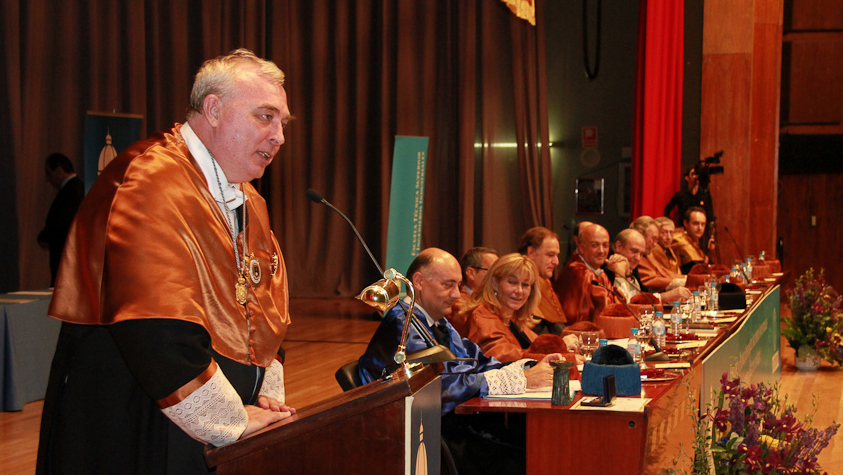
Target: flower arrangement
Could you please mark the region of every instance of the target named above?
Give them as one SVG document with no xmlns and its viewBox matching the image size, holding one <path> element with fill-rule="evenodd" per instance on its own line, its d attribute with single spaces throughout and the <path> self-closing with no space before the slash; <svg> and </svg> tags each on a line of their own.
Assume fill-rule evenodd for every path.
<svg viewBox="0 0 843 475">
<path fill-rule="evenodd" d="M 727 371 L 721 378 L 721 386 L 714 403 L 710 404 L 697 425 L 696 455 L 694 474 L 816 474 L 823 473 L 817 462 L 817 456 L 824 449 L 840 427 L 840 423 L 834 423 L 824 430 L 811 427 L 813 415 L 816 411 L 816 400 L 812 412 L 801 421 L 796 418 L 796 408 L 779 399 L 778 384 L 770 387 L 764 384 L 742 385 L 739 378 L 730 379 Z"/>
<path fill-rule="evenodd" d="M 795 349 L 799 357 L 800 346 L 814 349 L 821 358 L 843 366 L 843 311 L 841 307 L 843 299 L 831 286 L 827 285 L 823 269 L 816 277 L 812 268 L 796 280 L 795 287 L 789 291 L 791 316 L 781 318 L 787 327 L 781 330 L 791 347 Z"/>
</svg>

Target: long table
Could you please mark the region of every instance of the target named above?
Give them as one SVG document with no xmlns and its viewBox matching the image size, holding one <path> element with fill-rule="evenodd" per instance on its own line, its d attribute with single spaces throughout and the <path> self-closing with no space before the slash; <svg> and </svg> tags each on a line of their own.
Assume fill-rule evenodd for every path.
<svg viewBox="0 0 843 475">
<path fill-rule="evenodd" d="M 570 406 L 553 406 L 549 401 L 505 400 L 474 398 L 456 407 L 456 413 L 495 412 L 525 413 L 527 422 L 527 474 L 656 474 L 673 469 L 690 471 L 693 462 L 694 420 L 714 389 L 719 389 L 720 375 L 731 367 L 733 373 L 754 382 L 780 380 L 780 336 L 779 328 L 780 288 L 778 280 L 765 287 L 744 312 L 732 323 L 718 326 L 718 333 L 701 348 L 681 359 L 691 364 L 687 370 L 680 370 L 682 376 L 667 382 L 644 382 L 640 397 L 651 399 L 642 412 L 626 412 L 611 410 L 578 410 L 572 408 L 582 396 L 579 392 Z"/>
<path fill-rule="evenodd" d="M 61 322 L 46 316 L 52 294 L 48 289 L 43 291 L 21 292 L 0 295 L 0 391 L 2 411 L 21 411 L 26 403 L 44 398 L 52 359 L 59 333 Z"/>
</svg>

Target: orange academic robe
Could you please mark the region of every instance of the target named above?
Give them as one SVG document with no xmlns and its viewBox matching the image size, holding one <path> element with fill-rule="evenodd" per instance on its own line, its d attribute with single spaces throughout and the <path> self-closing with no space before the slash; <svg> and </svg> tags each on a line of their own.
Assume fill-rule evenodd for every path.
<svg viewBox="0 0 843 475">
<path fill-rule="evenodd" d="M 532 344 L 527 348 L 523 348 L 518 339 L 510 329 L 510 320 L 501 318 L 490 305 L 484 303 L 473 310 L 468 316 L 470 334 L 468 339 L 476 343 L 484 355 L 495 358 L 504 363 L 512 362 L 524 358 L 540 360 L 548 354 L 560 352 L 567 361 L 576 362 L 575 355 L 567 351 L 567 346 L 559 335 L 546 334 L 539 336 L 529 328 L 522 327 L 518 328 Z M 572 375 L 579 374 L 573 371 Z"/>
<path fill-rule="evenodd" d="M 505 321 L 495 313 L 493 308 L 484 303 L 477 307 L 468 315 L 469 325 L 469 334 L 468 339 L 476 343 L 486 356 L 494 357 L 505 363 L 516 361 L 523 358 L 528 358 L 529 349 L 523 349 L 515 336 L 509 328 L 509 319 Z M 530 341 L 534 340 L 537 336 L 531 329 L 521 328 Z"/>
<path fill-rule="evenodd" d="M 447 319 L 459 334 L 462 338 L 468 338 L 469 331 L 467 315 L 463 313 L 462 309 L 468 304 L 471 299 L 471 294 L 467 292 L 464 288 L 460 288 L 460 298 L 455 301 L 452 307 L 451 314 L 447 316 Z"/>
<path fill-rule="evenodd" d="M 552 323 L 567 323 L 567 318 L 558 297 L 554 291 L 552 282 L 546 278 L 540 277 L 538 283 L 541 298 L 535 311 L 534 315 Z"/>
<path fill-rule="evenodd" d="M 678 264 L 671 249 L 667 248 L 667 254 L 661 246 L 657 244 L 653 248 L 649 255 L 645 256 L 641 259 L 637 269 L 641 278 L 642 283 L 653 291 L 659 292 L 664 291 L 674 278 L 682 277 Z"/>
<path fill-rule="evenodd" d="M 582 259 L 570 260 L 563 268 L 562 272 L 557 278 L 554 284 L 554 289 L 559 299 L 569 324 L 580 321 L 592 321 L 608 304 L 619 300 L 610 292 L 591 283 L 593 279 L 609 288 L 613 287 L 605 271 L 598 277 L 590 270 Z"/>
<path fill-rule="evenodd" d="M 706 263 L 710 262 L 708 256 L 701 248 L 698 242 L 688 236 L 681 227 L 674 234 L 674 238 L 671 247 L 677 258 L 679 265 L 682 266 L 692 261 Z"/>
</svg>

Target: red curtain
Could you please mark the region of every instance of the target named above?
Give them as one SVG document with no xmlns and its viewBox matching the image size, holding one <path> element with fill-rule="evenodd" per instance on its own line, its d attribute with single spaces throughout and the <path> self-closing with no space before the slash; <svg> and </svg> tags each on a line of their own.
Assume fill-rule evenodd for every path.
<svg viewBox="0 0 843 475">
<path fill-rule="evenodd" d="M 640 0 L 638 52 L 634 110 L 631 203 L 632 218 L 643 215 L 662 216 L 665 205 L 678 187 L 681 163 L 682 101 L 683 90 L 684 2 Z"/>
</svg>

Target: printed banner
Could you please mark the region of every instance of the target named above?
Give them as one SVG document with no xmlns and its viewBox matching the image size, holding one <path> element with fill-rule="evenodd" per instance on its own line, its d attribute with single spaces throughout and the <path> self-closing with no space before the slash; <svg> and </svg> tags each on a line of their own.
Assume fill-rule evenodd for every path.
<svg viewBox="0 0 843 475">
<path fill-rule="evenodd" d="M 734 376 L 740 376 L 742 382 L 751 383 L 765 382 L 770 383 L 779 381 L 781 376 L 780 325 L 780 287 L 776 286 L 765 294 L 737 330 L 703 361 L 703 374 L 701 388 L 701 407 L 703 411 L 711 400 L 712 390 L 720 389 L 720 377 L 732 367 Z"/>
<path fill-rule="evenodd" d="M 109 162 L 128 146 L 140 139 L 143 117 L 142 115 L 100 112 L 88 111 L 85 121 L 84 150 L 84 180 L 86 192 Z"/>
<path fill-rule="evenodd" d="M 420 252 L 424 198 L 424 188 L 426 165 L 426 157 L 429 139 L 425 137 L 396 136 L 394 149 L 390 199 L 386 258 L 385 262 L 386 268 L 394 268 L 403 275 L 415 256 Z"/>
</svg>

